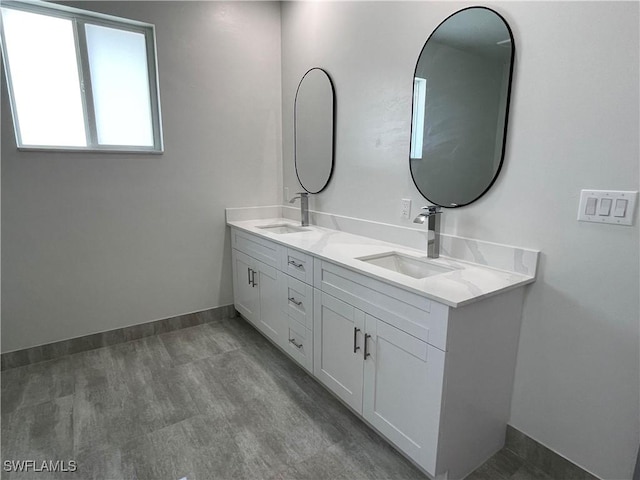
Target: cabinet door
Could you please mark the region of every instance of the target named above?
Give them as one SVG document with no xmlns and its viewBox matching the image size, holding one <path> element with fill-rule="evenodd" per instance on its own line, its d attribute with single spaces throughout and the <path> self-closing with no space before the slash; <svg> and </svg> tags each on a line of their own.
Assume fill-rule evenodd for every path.
<svg viewBox="0 0 640 480">
<path fill-rule="evenodd" d="M 323 292 L 314 298 L 314 328 L 313 333 L 314 375 L 359 414 L 362 410 L 364 316 L 363 312 Z"/>
<path fill-rule="evenodd" d="M 254 280 L 257 275 L 256 271 L 255 260 L 240 251 L 232 249 L 234 301 L 235 307 L 242 316 L 257 326 L 260 315 L 260 307 L 259 290 L 254 284 Z"/>
<path fill-rule="evenodd" d="M 288 341 L 288 320 L 285 314 L 283 314 L 281 307 L 279 282 L 281 273 L 273 267 L 269 266 L 255 260 L 257 272 L 255 278 L 256 287 L 259 291 L 259 309 L 260 313 L 259 320 L 257 325 L 259 329 L 275 343 L 284 348 Z"/>
<path fill-rule="evenodd" d="M 364 387 L 363 414 L 364 418 L 430 473 L 435 472 L 438 435 L 441 406 L 444 368 L 444 352 L 370 315 L 366 315 L 367 350 L 370 354 L 365 361 L 364 372 Z"/>
</svg>

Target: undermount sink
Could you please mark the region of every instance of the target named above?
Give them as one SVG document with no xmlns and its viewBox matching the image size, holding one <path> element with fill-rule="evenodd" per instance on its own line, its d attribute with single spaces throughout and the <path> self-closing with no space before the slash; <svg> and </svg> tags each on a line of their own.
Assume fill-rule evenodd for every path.
<svg viewBox="0 0 640 480">
<path fill-rule="evenodd" d="M 456 270 L 453 268 L 437 265 L 427 260 L 406 255 L 396 252 L 387 252 L 385 253 L 357 258 L 357 260 L 408 276 L 419 279 L 450 272 Z"/>
<path fill-rule="evenodd" d="M 289 224 L 275 224 L 271 225 L 261 226 L 256 227 L 271 233 L 280 234 L 284 234 L 304 232 L 309 231 L 309 229 Z"/>
</svg>

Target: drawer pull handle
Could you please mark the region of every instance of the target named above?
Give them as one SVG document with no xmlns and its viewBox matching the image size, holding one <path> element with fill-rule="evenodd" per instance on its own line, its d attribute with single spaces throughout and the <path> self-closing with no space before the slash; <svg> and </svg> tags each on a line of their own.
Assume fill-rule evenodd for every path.
<svg viewBox="0 0 640 480">
<path fill-rule="evenodd" d="M 357 350 L 361 349 L 359 348 L 361 347 L 357 345 L 357 334 L 360 330 L 359 328 L 355 327 L 354 328 L 353 349 L 353 353 L 357 353 Z"/>
<path fill-rule="evenodd" d="M 367 339 L 372 337 L 368 334 L 365 334 L 364 343 L 364 359 L 372 355 L 368 352 L 368 346 Z"/>
<path fill-rule="evenodd" d="M 290 265 L 294 267 L 299 269 L 303 268 L 304 265 L 302 263 L 298 263 L 293 260 L 289 260 L 288 263 Z"/>
<path fill-rule="evenodd" d="M 301 301 L 296 301 L 295 297 L 289 297 L 288 300 L 298 306 L 300 306 L 304 303 Z"/>
<path fill-rule="evenodd" d="M 299 344 L 294 340 L 296 339 L 289 339 L 289 342 L 293 344 L 293 345 L 299 349 L 301 349 L 303 346 L 303 344 Z"/>
<path fill-rule="evenodd" d="M 248 276 L 248 283 L 250 286 L 252 282 L 251 281 L 251 269 L 249 268 L 247 268 Z"/>
</svg>

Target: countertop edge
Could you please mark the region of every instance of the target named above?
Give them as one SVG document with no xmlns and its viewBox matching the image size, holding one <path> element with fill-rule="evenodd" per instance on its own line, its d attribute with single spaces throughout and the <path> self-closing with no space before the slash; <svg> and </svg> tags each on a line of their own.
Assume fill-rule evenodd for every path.
<svg viewBox="0 0 640 480">
<path fill-rule="evenodd" d="M 505 285 L 486 292 L 457 301 L 443 297 L 415 287 L 342 262 L 338 259 L 330 257 L 318 252 L 309 250 L 287 241 L 282 235 L 272 234 L 260 230 L 255 226 L 247 226 L 246 222 L 259 222 L 267 224 L 274 223 L 282 223 L 293 224 L 292 220 L 287 218 L 277 218 L 273 217 L 248 220 L 227 221 L 226 225 L 231 228 L 235 228 L 247 233 L 286 247 L 298 250 L 358 274 L 366 276 L 394 287 L 403 289 L 407 291 L 453 308 L 460 308 L 487 298 L 534 283 L 536 279 L 534 276 L 511 272 L 454 258 L 450 260 L 469 265 L 479 269 L 498 273 L 512 277 L 520 277 L 520 280 L 505 280 Z M 355 238 L 361 238 L 397 250 L 414 251 L 416 250 L 384 241 L 336 230 L 335 232 Z M 328 228 L 312 225 L 309 227 L 322 231 L 332 231 Z"/>
</svg>

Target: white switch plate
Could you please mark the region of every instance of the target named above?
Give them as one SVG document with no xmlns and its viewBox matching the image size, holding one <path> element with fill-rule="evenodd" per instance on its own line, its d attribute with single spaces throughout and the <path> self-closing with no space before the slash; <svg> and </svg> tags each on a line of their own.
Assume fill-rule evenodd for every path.
<svg viewBox="0 0 640 480">
<path fill-rule="evenodd" d="M 411 214 L 411 200 L 409 199 L 402 199 L 401 202 L 401 217 L 405 219 L 409 219 Z"/>
<path fill-rule="evenodd" d="M 632 225 L 635 213 L 635 207 L 637 203 L 638 191 L 617 191 L 595 190 L 581 190 L 580 201 L 578 213 L 578 221 L 613 224 L 620 225 Z M 628 202 L 625 215 L 620 217 L 615 215 L 616 199 L 626 200 Z M 587 213 L 587 205 L 590 198 L 592 204 L 595 199 L 595 214 L 591 215 Z M 605 199 L 605 206 L 611 200 L 611 208 L 607 215 L 602 215 L 607 210 L 601 208 L 602 204 Z"/>
</svg>

